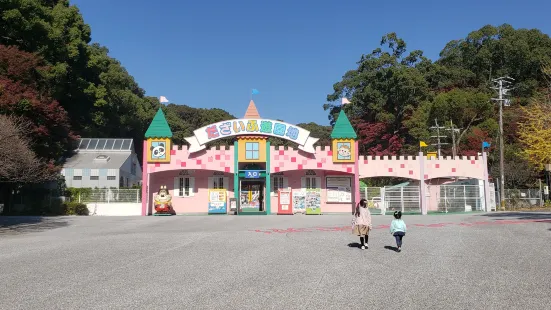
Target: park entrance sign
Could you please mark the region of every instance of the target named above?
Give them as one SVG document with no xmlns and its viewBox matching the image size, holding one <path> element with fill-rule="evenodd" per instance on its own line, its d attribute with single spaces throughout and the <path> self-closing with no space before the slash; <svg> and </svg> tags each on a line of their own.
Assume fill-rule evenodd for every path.
<svg viewBox="0 0 551 310">
<path fill-rule="evenodd" d="M 194 131 L 194 136 L 185 138 L 190 144 L 189 152 L 192 153 L 206 148 L 205 144 L 221 138 L 244 135 L 257 135 L 277 137 L 297 143 L 300 149 L 309 153 L 315 153 L 315 149 L 313 145 L 318 139 L 310 136 L 310 132 L 302 128 L 279 121 L 267 119 L 236 119 L 216 123 L 205 126 Z"/>
</svg>

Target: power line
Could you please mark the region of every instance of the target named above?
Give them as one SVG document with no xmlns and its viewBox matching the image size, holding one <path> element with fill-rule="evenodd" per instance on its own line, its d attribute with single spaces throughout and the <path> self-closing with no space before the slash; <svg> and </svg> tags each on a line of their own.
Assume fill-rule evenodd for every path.
<svg viewBox="0 0 551 310">
<path fill-rule="evenodd" d="M 452 120 L 450 120 L 450 128 L 446 128 L 445 130 L 447 131 L 451 131 L 452 139 L 452 155 L 454 159 L 457 155 L 457 150 L 455 138 L 455 134 L 461 132 L 459 131 L 463 128 L 455 128 L 455 127 Z"/>
<path fill-rule="evenodd" d="M 437 142 L 436 144 L 432 144 L 430 145 L 437 146 L 438 156 L 440 159 L 441 155 L 441 145 L 445 145 L 449 143 L 442 143 L 440 139 L 441 138 L 447 138 L 447 136 L 441 136 L 440 133 L 440 129 L 445 129 L 445 127 L 442 127 L 438 125 L 437 117 L 436 119 L 435 117 L 435 126 L 430 127 L 430 129 L 436 129 L 437 133 L 437 135 L 435 136 L 431 136 L 431 138 L 437 138 Z"/>
<path fill-rule="evenodd" d="M 503 106 L 510 106 L 510 100 L 504 98 L 512 88 L 506 88 L 511 85 L 514 80 L 513 78 L 506 76 L 492 80 L 496 86 L 491 88 L 498 91 L 499 98 L 491 98 L 499 104 L 499 125 L 500 147 L 500 207 L 504 208 L 505 204 L 505 191 L 504 186 L 505 182 L 504 175 L 504 154 L 503 121 Z"/>
</svg>

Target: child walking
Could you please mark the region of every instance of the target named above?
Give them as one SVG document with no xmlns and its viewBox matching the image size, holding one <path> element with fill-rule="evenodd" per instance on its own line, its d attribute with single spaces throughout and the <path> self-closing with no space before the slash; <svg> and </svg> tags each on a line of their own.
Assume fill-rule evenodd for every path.
<svg viewBox="0 0 551 310">
<path fill-rule="evenodd" d="M 369 232 L 372 228 L 371 216 L 370 212 L 368 208 L 366 199 L 361 199 L 358 205 L 355 210 L 355 215 L 354 222 L 353 233 L 360 237 L 361 247 L 362 250 L 368 248 L 368 236 Z"/>
<path fill-rule="evenodd" d="M 395 211 L 394 214 L 394 220 L 392 220 L 390 227 L 390 233 L 394 236 L 396 240 L 397 250 L 399 252 L 401 252 L 402 240 L 406 233 L 406 229 L 407 229 L 405 222 L 401 219 L 402 215 L 402 211 Z"/>
</svg>

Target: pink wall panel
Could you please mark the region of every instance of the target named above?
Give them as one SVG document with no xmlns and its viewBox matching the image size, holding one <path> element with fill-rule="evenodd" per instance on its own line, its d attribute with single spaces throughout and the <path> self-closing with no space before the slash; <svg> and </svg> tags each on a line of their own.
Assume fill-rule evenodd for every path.
<svg viewBox="0 0 551 310">
<path fill-rule="evenodd" d="M 316 174 L 315 177 L 320 177 L 321 181 L 321 207 L 322 213 L 347 213 L 351 212 L 352 208 L 352 203 L 337 204 L 335 203 L 326 203 L 326 176 L 334 176 L 339 175 L 352 177 L 352 187 L 353 185 L 353 176 L 349 174 L 343 172 L 339 172 L 318 170 L 314 170 Z M 284 177 L 288 178 L 288 185 L 294 190 L 300 190 L 302 185 L 301 182 L 301 178 L 305 176 L 305 171 L 296 170 L 294 171 L 286 171 L 282 173 Z M 273 196 L 271 199 L 272 203 L 272 212 L 273 214 L 277 213 L 278 207 L 278 203 L 277 196 Z M 354 187 L 352 190 L 354 191 Z"/>
<path fill-rule="evenodd" d="M 420 160 L 419 156 L 386 156 L 382 157 L 378 156 L 360 156 L 359 161 L 359 172 L 360 178 L 373 177 L 401 177 L 416 180 L 449 177 L 462 177 L 478 179 L 484 179 L 484 163 L 482 157 L 461 157 L 459 156 L 454 159 L 445 156 L 439 159 L 431 159 L 423 158 L 424 172 L 425 176 L 420 176 Z"/>
<path fill-rule="evenodd" d="M 207 170 L 224 172 L 229 173 L 233 173 L 234 157 L 234 151 L 233 146 L 230 146 L 228 150 L 221 148 L 216 148 L 206 149 L 195 153 L 189 154 L 187 145 L 179 146 L 174 145 L 171 151 L 171 163 L 147 163 L 148 171 L 153 172 L 159 172 L 163 171 L 187 169 L 200 170 Z M 179 151 L 178 148 L 182 148 Z"/>
<path fill-rule="evenodd" d="M 286 151 L 283 147 L 275 147 L 271 146 L 271 160 L 270 173 L 294 170 L 299 170 L 318 169 L 328 171 L 338 171 L 348 173 L 355 173 L 355 163 L 333 163 L 332 158 L 332 152 L 329 146 L 325 147 L 316 146 L 316 154 L 307 153 L 297 149 L 288 148 Z"/>
<path fill-rule="evenodd" d="M 177 214 L 197 213 L 208 213 L 208 178 L 213 176 L 213 172 L 196 170 L 191 176 L 195 178 L 195 195 L 192 197 L 174 197 L 174 178 L 177 177 L 180 170 L 176 170 L 174 171 L 169 171 L 157 172 L 150 175 L 151 189 L 149 200 L 150 201 L 149 205 L 152 206 L 153 196 L 157 193 L 160 186 L 162 185 L 166 185 L 172 197 L 172 204 L 174 209 Z M 229 199 L 234 197 L 233 174 L 226 174 L 223 176 L 228 178 L 228 202 L 229 204 Z"/>
</svg>

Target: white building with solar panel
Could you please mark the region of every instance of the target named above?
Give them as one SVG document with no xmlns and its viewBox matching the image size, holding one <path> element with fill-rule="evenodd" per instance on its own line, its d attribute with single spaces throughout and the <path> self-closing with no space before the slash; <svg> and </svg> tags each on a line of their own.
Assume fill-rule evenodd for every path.
<svg viewBox="0 0 551 310">
<path fill-rule="evenodd" d="M 82 188 L 113 188 L 130 187 L 141 184 L 142 176 L 142 170 L 139 163 L 137 155 L 134 149 L 134 144 L 132 139 L 112 139 L 84 138 L 78 142 L 78 147 L 75 151 L 75 155 L 67 159 L 61 172 L 65 179 L 67 187 Z"/>
</svg>

